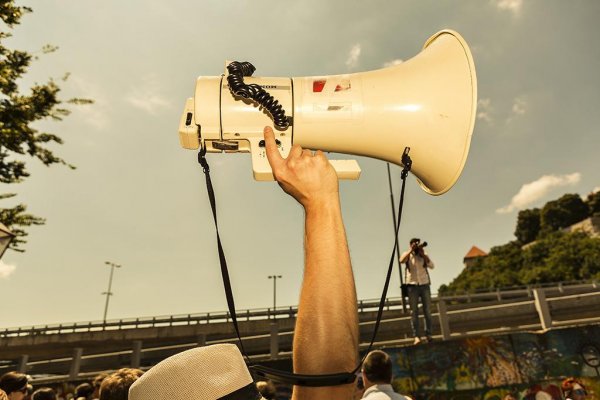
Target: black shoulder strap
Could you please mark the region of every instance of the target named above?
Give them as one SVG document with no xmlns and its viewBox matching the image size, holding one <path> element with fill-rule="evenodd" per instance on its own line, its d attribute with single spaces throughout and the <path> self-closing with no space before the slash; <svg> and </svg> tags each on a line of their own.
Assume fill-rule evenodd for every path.
<svg viewBox="0 0 600 400">
<path fill-rule="evenodd" d="M 370 344 L 359 364 L 352 372 L 341 372 L 332 374 L 310 375 L 292 373 L 258 365 L 252 365 L 243 345 L 238 325 L 233 295 L 226 260 L 220 239 L 218 228 L 215 197 L 210 175 L 210 169 L 205 156 L 207 149 L 203 146 L 198 154 L 198 160 L 202 167 L 205 175 L 207 190 L 212 211 L 216 231 L 219 257 L 223 282 L 229 311 L 239 341 L 240 349 L 251 369 L 257 376 L 295 385 L 316 387 L 341 385 L 355 382 L 356 372 L 360 369 L 365 357 L 371 349 L 379 327 L 390 281 L 397 244 L 397 239 L 395 242 L 379 306 L 378 314 Z M 403 205 L 406 178 L 411 168 L 412 162 L 408 155 L 410 148 L 406 147 L 401 160 L 404 166 L 401 174 L 402 182 L 401 194 L 395 235 L 397 237 L 400 225 Z"/>
</svg>

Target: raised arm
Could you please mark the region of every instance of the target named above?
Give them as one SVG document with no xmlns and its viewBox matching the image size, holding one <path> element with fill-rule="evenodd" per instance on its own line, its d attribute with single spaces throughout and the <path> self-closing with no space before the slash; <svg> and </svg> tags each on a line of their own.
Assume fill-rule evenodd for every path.
<svg viewBox="0 0 600 400">
<path fill-rule="evenodd" d="M 305 209 L 305 266 L 293 344 L 293 358 L 294 372 L 305 374 L 320 374 L 352 371 L 358 363 L 358 324 L 356 291 L 340 206 L 337 174 L 321 151 L 313 153 L 298 146 L 292 148 L 287 159 L 282 158 L 276 146 L 272 129 L 265 128 L 266 153 L 276 180 L 284 191 L 296 199 Z M 295 386 L 292 398 L 296 400 L 346 400 L 352 396 L 353 388 L 352 384 L 341 386 L 313 388 Z"/>
<path fill-rule="evenodd" d="M 423 253 L 424 261 L 425 259 L 426 267 L 427 267 L 431 269 L 434 269 L 435 266 L 433 262 L 426 253 Z"/>
<path fill-rule="evenodd" d="M 411 250 L 410 250 L 403 252 L 400 258 L 400 264 L 406 263 L 408 261 Z"/>
</svg>

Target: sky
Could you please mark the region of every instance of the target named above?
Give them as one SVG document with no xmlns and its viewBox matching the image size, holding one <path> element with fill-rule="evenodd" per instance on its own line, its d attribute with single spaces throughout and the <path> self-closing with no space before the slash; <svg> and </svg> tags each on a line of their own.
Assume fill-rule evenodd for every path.
<svg viewBox="0 0 600 400">
<path fill-rule="evenodd" d="M 434 292 L 462 272 L 462 258 L 474 244 L 484 250 L 513 240 L 518 210 L 540 206 L 569 192 L 584 196 L 600 187 L 600 112 L 600 45 L 600 2 L 592 0 L 352 1 L 157 1 L 23 0 L 16 3 L 33 7 L 5 42 L 7 46 L 35 53 L 39 56 L 20 85 L 25 94 L 30 85 L 53 78 L 62 87 L 61 98 L 83 97 L 95 100 L 93 105 L 71 107 L 73 113 L 62 122 L 41 121 L 35 127 L 61 136 L 66 143 L 51 150 L 78 168 L 74 171 L 62 166 L 46 167 L 36 160 L 27 161 L 31 177 L 21 184 L 3 185 L 1 193 L 18 193 L 15 198 L 3 201 L 2 207 L 24 202 L 32 214 L 46 218 L 46 225 L 29 228 L 25 253 L 8 251 L 0 262 L 0 328 L 102 320 L 110 270 L 105 261 L 123 265 L 115 270 L 108 319 L 224 311 L 226 307 L 218 260 L 214 227 L 202 172 L 194 152 L 179 147 L 177 128 L 186 97 L 192 97 L 196 77 L 221 75 L 226 60 L 250 61 L 258 68 L 254 76 L 293 77 L 354 73 L 382 68 L 414 58 L 431 35 L 444 28 L 457 30 L 468 42 L 474 57 L 478 81 L 478 110 L 469 156 L 459 182 L 443 196 L 430 196 L 421 190 L 413 176 L 408 177 L 400 241 L 404 249 L 412 236 L 429 242 L 428 253 L 437 265 L 431 274 Z M 272 307 L 273 287 L 269 275 L 277 274 L 277 305 L 297 305 L 303 269 L 303 210 L 273 182 L 254 182 L 249 154 L 210 154 L 208 158 L 217 199 L 220 228 L 238 309 Z M 341 201 L 359 299 L 379 298 L 394 240 L 386 163 L 359 157 L 361 180 L 340 182 Z M 394 196 L 398 202 L 401 168 L 393 166 Z M 399 296 L 397 268 L 388 295 Z M 60 47 L 55 53 L 40 53 L 46 43 Z"/>
</svg>

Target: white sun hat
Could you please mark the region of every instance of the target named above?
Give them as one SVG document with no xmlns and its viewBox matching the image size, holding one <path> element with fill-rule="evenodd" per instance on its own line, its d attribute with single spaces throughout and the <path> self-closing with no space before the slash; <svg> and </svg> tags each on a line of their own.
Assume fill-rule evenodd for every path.
<svg viewBox="0 0 600 400">
<path fill-rule="evenodd" d="M 193 349 L 179 353 L 164 360 L 157 364 L 141 376 L 129 389 L 128 400 L 258 400 L 263 399 L 258 391 L 241 354 L 237 346 L 232 344 L 218 344 Z"/>
</svg>

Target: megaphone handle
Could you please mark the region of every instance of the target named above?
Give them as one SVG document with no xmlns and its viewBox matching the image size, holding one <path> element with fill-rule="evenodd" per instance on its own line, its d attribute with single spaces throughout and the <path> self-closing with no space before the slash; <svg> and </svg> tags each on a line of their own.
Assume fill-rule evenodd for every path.
<svg viewBox="0 0 600 400">
<path fill-rule="evenodd" d="M 273 181 L 274 179 L 270 165 L 266 156 L 266 151 L 264 145 L 264 141 L 257 138 L 250 138 L 251 146 L 251 151 L 253 174 L 255 180 L 260 181 Z M 356 160 L 329 160 L 336 172 L 338 179 L 345 180 L 357 180 L 360 178 L 361 170 Z M 277 145 L 283 158 L 287 157 L 291 148 L 291 140 L 282 137 Z"/>
</svg>

